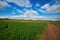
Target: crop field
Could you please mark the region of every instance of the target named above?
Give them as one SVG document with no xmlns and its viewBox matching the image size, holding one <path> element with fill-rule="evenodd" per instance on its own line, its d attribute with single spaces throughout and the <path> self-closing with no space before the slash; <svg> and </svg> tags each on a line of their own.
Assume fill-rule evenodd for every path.
<svg viewBox="0 0 60 40">
<path fill-rule="evenodd" d="M 45 32 L 47 28 L 47 21 L 41 21 L 37 20 L 39 21 L 26 20 L 0 20 L 0 40 L 42 40 L 43 35 Z"/>
<path fill-rule="evenodd" d="M 52 24 L 60 24 L 60 21 L 53 21 Z"/>
<path fill-rule="evenodd" d="M 51 21 L 51 23 L 57 27 L 59 27 L 60 29 L 60 21 Z"/>
<path fill-rule="evenodd" d="M 47 24 L 48 24 L 48 28 L 44 36 L 43 40 L 60 40 L 60 21 L 48 21 Z"/>
</svg>

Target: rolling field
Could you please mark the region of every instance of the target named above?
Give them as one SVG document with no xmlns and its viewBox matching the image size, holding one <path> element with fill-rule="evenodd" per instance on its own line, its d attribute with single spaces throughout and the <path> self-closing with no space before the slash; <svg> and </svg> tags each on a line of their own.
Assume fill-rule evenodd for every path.
<svg viewBox="0 0 60 40">
<path fill-rule="evenodd" d="M 0 40 L 42 40 L 43 35 L 45 32 L 47 28 L 47 21 L 38 21 L 26 20 L 0 20 Z"/>
</svg>

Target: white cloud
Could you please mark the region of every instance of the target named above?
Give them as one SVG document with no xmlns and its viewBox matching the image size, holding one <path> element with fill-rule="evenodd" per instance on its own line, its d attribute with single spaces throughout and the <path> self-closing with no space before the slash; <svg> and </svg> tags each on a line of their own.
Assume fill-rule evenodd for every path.
<svg viewBox="0 0 60 40">
<path fill-rule="evenodd" d="M 49 13 L 60 13 L 60 4 L 55 3 L 54 5 L 50 6 L 50 4 L 45 4 L 45 5 L 40 8 L 42 9 L 38 9 L 42 12 Z M 42 10 L 45 9 L 47 10 Z M 56 2 L 58 2 L 57 0 Z"/>
<path fill-rule="evenodd" d="M 46 10 L 47 12 L 52 13 L 60 13 L 60 4 L 58 5 L 54 5 L 47 9 Z"/>
<path fill-rule="evenodd" d="M 41 9 L 38 10 L 41 12 L 46 13 L 46 11 Z"/>
<path fill-rule="evenodd" d="M 22 17 L 24 19 L 35 19 L 39 17 L 37 12 L 33 10 L 27 10 L 27 12 L 26 10 L 24 14 L 19 17 Z"/>
<path fill-rule="evenodd" d="M 12 14 L 16 14 L 15 10 L 14 12 L 13 10 Z"/>
<path fill-rule="evenodd" d="M 12 14 L 16 14 L 17 13 L 21 14 L 24 13 L 23 11 L 18 9 L 14 8 L 14 10 L 12 10 Z"/>
<path fill-rule="evenodd" d="M 11 19 L 22 20 L 22 19 L 27 20 L 48 20 L 55 21 L 59 21 L 60 20 L 60 16 L 39 16 L 39 15 L 36 11 L 32 10 L 27 10 L 23 15 L 15 16 L 0 16 L 0 18 L 6 18 Z"/>
<path fill-rule="evenodd" d="M 40 6 L 41 5 L 37 3 L 36 6 Z"/>
<path fill-rule="evenodd" d="M 0 18 L 9 18 L 5 16 L 4 16 L 0 16 Z"/>
<path fill-rule="evenodd" d="M 6 7 L 11 7 L 9 4 L 3 1 L 4 2 L 0 1 L 0 9 L 2 9 Z"/>
<path fill-rule="evenodd" d="M 32 6 L 30 2 L 28 1 L 30 0 L 6 0 L 9 2 L 13 2 L 20 6 L 31 7 Z"/>
<path fill-rule="evenodd" d="M 40 8 L 45 9 L 46 9 L 50 7 L 49 4 L 46 4 Z"/>
<path fill-rule="evenodd" d="M 32 17 L 30 16 L 38 16 L 38 13 L 36 11 L 32 10 L 27 10 L 24 14 L 24 15 Z"/>
<path fill-rule="evenodd" d="M 56 4 L 60 4 L 60 0 L 55 0 Z"/>
<path fill-rule="evenodd" d="M 36 20 L 42 18 L 44 16 L 39 16 L 39 15 L 36 11 L 32 10 L 29 10 L 25 11 L 26 12 L 22 15 L 16 16 L 11 16 L 7 18 L 12 19 L 22 19 L 29 20 L 27 19 Z"/>
<path fill-rule="evenodd" d="M 17 9 L 15 10 L 20 14 L 25 13 L 21 10 Z"/>
<path fill-rule="evenodd" d="M 20 20 L 24 19 L 25 20 L 30 20 L 28 19 L 33 20 L 45 20 L 56 21 L 60 21 L 60 17 L 58 16 L 47 16 L 49 17 L 45 16 L 32 16 L 32 18 L 27 17 L 22 15 L 18 16 L 0 16 L 0 18 L 5 19 L 3 18 L 13 19 Z"/>
</svg>

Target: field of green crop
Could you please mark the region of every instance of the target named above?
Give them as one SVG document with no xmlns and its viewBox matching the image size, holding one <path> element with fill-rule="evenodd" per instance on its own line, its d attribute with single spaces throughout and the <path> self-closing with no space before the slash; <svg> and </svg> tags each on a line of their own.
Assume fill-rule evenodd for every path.
<svg viewBox="0 0 60 40">
<path fill-rule="evenodd" d="M 0 40 L 42 40 L 42 37 L 45 32 L 45 31 L 47 28 L 47 21 L 26 21 L 14 20 L 0 20 Z"/>
<path fill-rule="evenodd" d="M 60 24 L 60 21 L 51 21 L 52 24 Z"/>
</svg>

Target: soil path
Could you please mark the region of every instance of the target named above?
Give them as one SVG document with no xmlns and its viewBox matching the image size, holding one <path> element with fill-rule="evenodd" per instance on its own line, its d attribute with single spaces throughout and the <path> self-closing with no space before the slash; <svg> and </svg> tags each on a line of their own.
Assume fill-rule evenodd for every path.
<svg viewBox="0 0 60 40">
<path fill-rule="evenodd" d="M 45 34 L 44 35 L 43 40 L 60 40 L 60 26 L 56 26 L 49 22 L 47 22 L 48 26 L 48 28 Z"/>
</svg>

